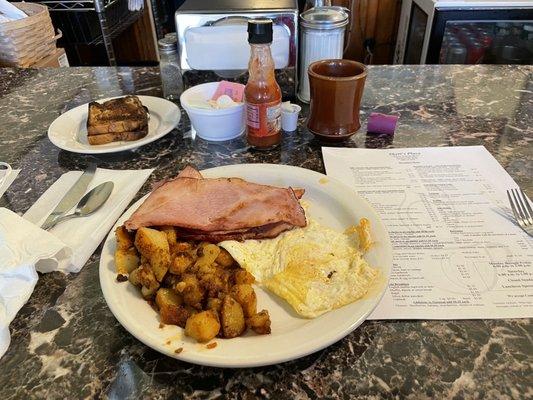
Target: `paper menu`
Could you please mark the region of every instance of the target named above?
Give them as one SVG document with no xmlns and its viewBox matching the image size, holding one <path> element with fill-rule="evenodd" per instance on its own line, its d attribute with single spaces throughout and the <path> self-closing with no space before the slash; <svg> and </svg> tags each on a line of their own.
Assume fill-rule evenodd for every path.
<svg viewBox="0 0 533 400">
<path fill-rule="evenodd" d="M 394 251 L 392 272 L 387 293 L 369 319 L 476 319 L 533 317 L 533 240 L 515 224 L 507 199 L 506 190 L 518 186 L 483 146 L 462 147 L 394 149 L 379 149 L 322 148 L 327 174 L 342 181 L 352 187 L 373 205 L 389 230 Z"/>
</svg>

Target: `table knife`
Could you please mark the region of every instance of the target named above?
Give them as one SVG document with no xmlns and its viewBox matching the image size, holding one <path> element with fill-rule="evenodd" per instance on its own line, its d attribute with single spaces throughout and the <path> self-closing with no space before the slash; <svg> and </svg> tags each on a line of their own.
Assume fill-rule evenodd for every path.
<svg viewBox="0 0 533 400">
<path fill-rule="evenodd" d="M 93 178 L 97 167 L 95 163 L 91 163 L 75 183 L 62 198 L 58 204 L 41 226 L 41 228 L 46 230 L 51 225 L 52 225 L 55 219 L 63 215 L 73 208 L 79 201 L 85 193 L 89 184 Z"/>
</svg>

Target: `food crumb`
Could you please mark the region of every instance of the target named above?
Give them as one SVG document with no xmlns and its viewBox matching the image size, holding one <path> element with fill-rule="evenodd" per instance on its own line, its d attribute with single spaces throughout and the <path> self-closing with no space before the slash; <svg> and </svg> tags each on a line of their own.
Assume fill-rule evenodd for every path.
<svg viewBox="0 0 533 400">
<path fill-rule="evenodd" d="M 162 330 L 165 326 L 165 324 L 161 323 L 159 325 L 160 330 L 161 328 Z"/>
<path fill-rule="evenodd" d="M 326 184 L 330 181 L 325 177 L 323 177 L 319 179 L 319 183 L 322 184 Z"/>
<path fill-rule="evenodd" d="M 181 347 L 177 349 L 173 352 L 175 352 L 177 354 L 181 353 L 183 351 L 183 347 Z"/>
<path fill-rule="evenodd" d="M 170 345 L 171 344 L 171 340 L 167 340 L 169 341 L 165 342 L 166 345 Z"/>
<path fill-rule="evenodd" d="M 122 274 L 118 274 L 116 278 L 117 282 L 123 282 L 128 281 L 128 277 Z"/>
<path fill-rule="evenodd" d="M 210 343 L 206 345 L 207 350 L 208 349 L 212 349 L 216 347 L 217 346 L 217 342 L 212 342 L 214 343 Z"/>
</svg>

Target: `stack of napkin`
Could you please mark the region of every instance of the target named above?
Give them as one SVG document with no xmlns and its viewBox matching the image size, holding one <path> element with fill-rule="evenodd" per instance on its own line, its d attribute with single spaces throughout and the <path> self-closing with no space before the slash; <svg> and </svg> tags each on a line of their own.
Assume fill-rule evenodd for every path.
<svg viewBox="0 0 533 400">
<path fill-rule="evenodd" d="M 99 245 L 149 176 L 153 170 L 122 171 L 116 170 L 97 169 L 93 179 L 87 191 L 106 181 L 112 181 L 114 185 L 113 192 L 105 204 L 91 216 L 72 219 L 61 223 L 47 232 L 41 229 L 40 226 L 65 194 L 81 175 L 82 171 L 71 171 L 61 176 L 22 217 L 5 208 L 0 208 L 0 357 L 5 353 L 10 341 L 8 326 L 18 311 L 28 300 L 38 279 L 37 271 L 42 272 L 60 271 L 65 273 L 79 271 Z"/>
</svg>

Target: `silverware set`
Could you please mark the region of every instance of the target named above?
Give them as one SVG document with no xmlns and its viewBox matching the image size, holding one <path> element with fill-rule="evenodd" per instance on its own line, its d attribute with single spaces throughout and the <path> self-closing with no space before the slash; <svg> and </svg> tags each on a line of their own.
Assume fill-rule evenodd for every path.
<svg viewBox="0 0 533 400">
<path fill-rule="evenodd" d="M 86 190 L 93 178 L 97 168 L 96 164 L 91 163 L 88 167 L 63 197 L 55 208 L 40 227 L 48 231 L 59 223 L 73 218 L 90 216 L 105 204 L 112 192 L 114 184 L 109 181 L 102 183 L 85 194 Z M 75 205 L 76 207 L 73 213 L 67 214 Z"/>
</svg>

